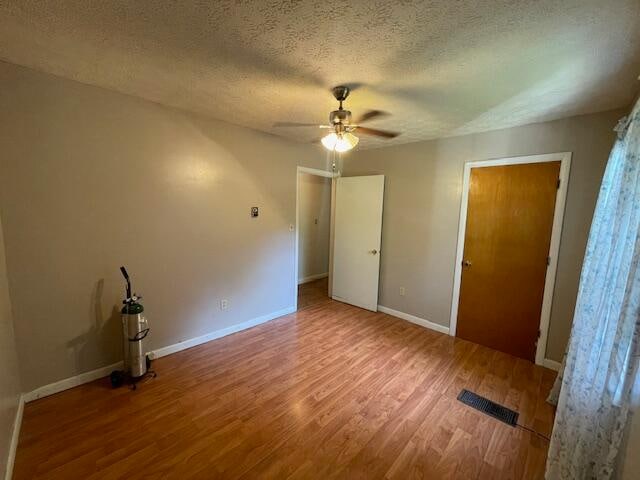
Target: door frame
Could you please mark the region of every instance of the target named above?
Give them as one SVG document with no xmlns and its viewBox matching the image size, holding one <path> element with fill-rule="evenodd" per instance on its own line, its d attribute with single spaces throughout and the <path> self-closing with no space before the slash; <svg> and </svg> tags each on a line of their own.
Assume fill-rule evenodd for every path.
<svg viewBox="0 0 640 480">
<path fill-rule="evenodd" d="M 545 362 L 549 326 L 560 244 L 569 178 L 572 152 L 559 152 L 548 154 L 521 156 L 466 162 L 464 166 L 462 192 L 458 233 L 450 323 L 450 335 L 455 336 L 456 332 L 464 249 L 471 168 L 477 168 L 545 162 L 560 161 L 560 185 L 557 191 L 549 253 L 550 261 L 546 272 L 540 323 L 540 335 L 537 346 L 535 358 L 535 363 L 542 366 Z"/>
<path fill-rule="evenodd" d="M 335 178 L 340 177 L 340 174 L 329 171 L 307 167 L 297 166 L 296 179 L 296 196 L 295 229 L 294 264 L 293 301 L 294 311 L 298 310 L 298 279 L 299 257 L 299 196 L 300 174 L 304 173 L 332 179 L 331 186 L 330 203 L 330 227 L 329 250 L 329 297 L 331 292 L 332 272 L 333 239 L 334 217 Z"/>
</svg>

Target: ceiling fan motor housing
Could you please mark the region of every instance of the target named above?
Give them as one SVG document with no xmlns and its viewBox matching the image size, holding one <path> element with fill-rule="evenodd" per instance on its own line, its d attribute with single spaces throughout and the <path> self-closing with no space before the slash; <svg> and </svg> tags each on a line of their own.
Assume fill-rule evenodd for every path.
<svg viewBox="0 0 640 480">
<path fill-rule="evenodd" d="M 343 109 L 339 109 L 331 112 L 329 119 L 330 124 L 340 124 L 338 123 L 349 124 L 351 121 L 351 112 Z"/>
</svg>

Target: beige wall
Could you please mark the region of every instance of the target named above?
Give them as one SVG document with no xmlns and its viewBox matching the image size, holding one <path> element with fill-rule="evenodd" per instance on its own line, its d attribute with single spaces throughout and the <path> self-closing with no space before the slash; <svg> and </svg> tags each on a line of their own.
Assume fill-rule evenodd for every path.
<svg viewBox="0 0 640 480">
<path fill-rule="evenodd" d="M 601 178 L 614 139 L 613 128 L 624 112 L 619 110 L 502 130 L 373 150 L 356 150 L 344 159 L 344 175 L 386 174 L 381 271 L 380 304 L 445 326 L 449 325 L 464 162 L 512 156 L 571 151 L 573 155 L 548 340 L 547 358 L 560 361 L 569 335 L 584 250 Z M 400 297 L 399 290 L 404 285 L 407 295 Z"/>
<path fill-rule="evenodd" d="M 328 274 L 329 258 L 330 213 L 331 203 L 331 179 L 306 173 L 301 173 L 298 178 L 298 219 L 299 243 L 298 280 L 300 281 L 311 276 L 323 274 Z"/>
<path fill-rule="evenodd" d="M 0 62 L 0 152 L 0 206 L 5 228 L 6 249 L 21 374 L 25 391 L 118 361 L 121 357 L 118 314 L 124 286 L 117 267 L 127 265 L 136 291 L 142 294 L 151 326 L 149 350 L 165 346 L 293 306 L 295 297 L 294 234 L 288 226 L 295 223 L 296 165 L 325 168 L 325 156 L 319 147 L 291 143 L 280 138 L 204 118 L 131 97 Z M 260 217 L 250 218 L 251 206 L 260 206 Z M 228 299 L 229 310 L 220 311 L 219 300 Z"/>
<path fill-rule="evenodd" d="M 19 398 L 21 390 L 16 349 L 14 338 L 12 311 L 8 288 L 2 223 L 0 221 L 0 478 L 4 478 L 8 455 Z"/>
</svg>

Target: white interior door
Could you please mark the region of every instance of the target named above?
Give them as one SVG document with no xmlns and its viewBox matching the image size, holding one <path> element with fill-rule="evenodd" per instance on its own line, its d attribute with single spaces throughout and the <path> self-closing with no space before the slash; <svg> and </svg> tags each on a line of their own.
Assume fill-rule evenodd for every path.
<svg viewBox="0 0 640 480">
<path fill-rule="evenodd" d="M 383 202 L 384 186 L 384 175 L 337 178 L 336 184 L 333 259 L 333 279 L 332 298 L 366 309 L 377 311 Z"/>
</svg>

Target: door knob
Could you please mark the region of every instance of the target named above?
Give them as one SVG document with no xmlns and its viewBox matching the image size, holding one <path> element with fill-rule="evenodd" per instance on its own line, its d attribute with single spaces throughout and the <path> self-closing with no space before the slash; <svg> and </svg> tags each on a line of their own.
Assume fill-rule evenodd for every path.
<svg viewBox="0 0 640 480">
<path fill-rule="evenodd" d="M 464 267 L 470 267 L 472 264 L 473 263 L 469 260 L 463 260 L 462 265 Z"/>
<path fill-rule="evenodd" d="M 372 254 L 375 255 L 379 252 L 375 249 L 371 250 L 368 252 Z"/>
</svg>

